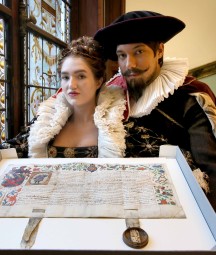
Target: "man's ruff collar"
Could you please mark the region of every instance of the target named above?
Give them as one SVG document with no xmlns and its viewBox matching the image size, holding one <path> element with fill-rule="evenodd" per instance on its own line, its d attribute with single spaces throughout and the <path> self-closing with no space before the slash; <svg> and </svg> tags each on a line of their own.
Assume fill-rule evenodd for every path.
<svg viewBox="0 0 216 255">
<path fill-rule="evenodd" d="M 161 69 L 160 74 L 148 87 L 146 87 L 144 92 L 140 99 L 133 106 L 130 110 L 130 116 L 135 117 L 141 117 L 150 114 L 153 109 L 162 101 L 166 98 L 173 94 L 175 90 L 183 84 L 185 77 L 188 73 L 188 60 L 185 58 L 166 58 Z"/>
</svg>

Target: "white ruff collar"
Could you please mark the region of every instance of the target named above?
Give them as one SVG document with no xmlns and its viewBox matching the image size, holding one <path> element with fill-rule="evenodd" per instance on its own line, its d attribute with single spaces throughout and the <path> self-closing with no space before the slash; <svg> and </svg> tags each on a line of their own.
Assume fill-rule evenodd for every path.
<svg viewBox="0 0 216 255">
<path fill-rule="evenodd" d="M 94 120 L 98 130 L 98 149 L 99 153 L 98 157 L 124 157 L 125 147 L 125 133 L 123 121 L 125 106 L 125 98 L 123 90 L 117 86 L 109 87 L 104 86 L 101 90 L 98 100 L 98 104 L 95 110 L 94 116 Z M 32 157 L 39 158 L 48 157 L 47 152 L 47 145 L 51 139 L 61 131 L 71 114 L 73 114 L 73 107 L 70 106 L 65 98 L 63 93 L 59 93 L 55 98 L 51 97 L 40 105 L 38 112 L 38 118 L 31 127 L 28 141 L 29 145 L 29 156 Z"/>
<path fill-rule="evenodd" d="M 166 98 L 173 94 L 175 90 L 183 84 L 185 77 L 188 73 L 188 60 L 185 58 L 166 58 L 161 69 L 160 74 L 151 84 L 151 85 L 146 88 L 143 94 L 139 100 L 133 106 L 130 110 L 130 116 L 135 117 L 141 117 L 150 114 L 153 109 L 162 101 Z"/>
</svg>

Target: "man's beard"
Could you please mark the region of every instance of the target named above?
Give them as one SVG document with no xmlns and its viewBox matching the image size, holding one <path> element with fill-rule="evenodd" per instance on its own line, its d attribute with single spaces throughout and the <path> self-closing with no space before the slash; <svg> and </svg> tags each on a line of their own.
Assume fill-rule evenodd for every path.
<svg viewBox="0 0 216 255">
<path fill-rule="evenodd" d="M 144 89 L 149 85 L 145 83 L 142 78 L 138 78 L 140 79 L 132 79 L 128 81 L 127 79 L 127 86 L 130 97 L 134 99 L 137 103 L 138 99 L 142 96 Z"/>
<path fill-rule="evenodd" d="M 137 102 L 142 95 L 146 87 L 150 85 L 155 79 L 157 75 L 156 74 L 156 69 L 155 71 L 149 78 L 146 82 L 143 78 L 136 78 L 128 80 L 127 81 L 127 76 L 130 76 L 130 74 L 143 74 L 146 70 L 144 71 L 136 68 L 132 68 L 134 69 L 128 70 L 122 74 L 126 79 L 129 96 L 135 100 Z"/>
</svg>

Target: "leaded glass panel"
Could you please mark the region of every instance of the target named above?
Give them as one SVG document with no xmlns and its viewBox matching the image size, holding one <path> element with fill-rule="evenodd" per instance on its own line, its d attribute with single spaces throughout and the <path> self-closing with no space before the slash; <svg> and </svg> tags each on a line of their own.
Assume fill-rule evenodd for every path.
<svg viewBox="0 0 216 255">
<path fill-rule="evenodd" d="M 29 3 L 28 16 L 33 15 L 36 19 L 37 22 L 36 25 L 47 32 L 61 40 L 65 42 L 69 42 L 69 35 L 70 21 L 69 17 L 70 9 L 70 1 L 54 0 L 30 0 Z"/>
<path fill-rule="evenodd" d="M 44 37 L 43 33 L 39 34 L 32 31 L 28 31 L 27 35 L 24 39 L 24 44 L 26 49 L 24 53 L 24 69 L 25 101 L 25 122 L 26 124 L 36 116 L 39 104 L 54 94 L 60 85 L 57 70 L 57 61 L 59 52 L 63 46 L 61 45 L 69 42 L 71 37 L 70 28 L 70 18 L 71 6 L 69 0 L 30 0 L 26 2 L 28 17 L 33 16 L 37 19 L 35 25 L 56 39 L 47 39 L 48 36 Z M 58 43 L 59 39 L 62 42 L 60 46 Z"/>
<path fill-rule="evenodd" d="M 2 19 L 0 19 L 0 142 L 2 143 L 6 138 L 7 123 L 6 122 L 6 102 L 5 98 L 6 92 L 6 83 L 7 85 L 5 69 L 6 64 L 5 57 L 5 35 L 4 20 Z"/>
<path fill-rule="evenodd" d="M 27 91 L 28 113 L 29 113 L 28 120 L 29 121 L 36 116 L 37 110 L 40 103 L 48 98 L 55 93 L 59 86 L 59 80 L 57 70 L 57 59 L 59 52 L 60 48 L 55 45 L 50 43 L 46 40 L 40 37 L 38 37 L 31 33 L 29 33 L 28 48 L 28 93 Z"/>
</svg>

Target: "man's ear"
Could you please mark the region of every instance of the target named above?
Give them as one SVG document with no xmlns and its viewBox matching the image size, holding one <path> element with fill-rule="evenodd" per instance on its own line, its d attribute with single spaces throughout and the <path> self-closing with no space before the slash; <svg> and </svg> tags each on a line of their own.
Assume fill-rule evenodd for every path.
<svg viewBox="0 0 216 255">
<path fill-rule="evenodd" d="M 158 58 L 162 58 L 164 54 L 164 43 L 160 43 L 158 49 Z"/>
</svg>

